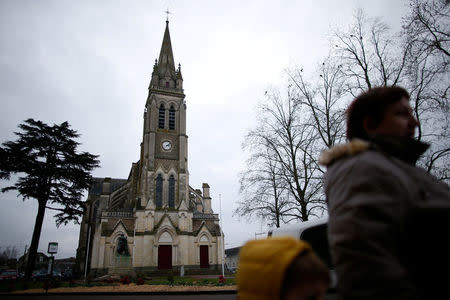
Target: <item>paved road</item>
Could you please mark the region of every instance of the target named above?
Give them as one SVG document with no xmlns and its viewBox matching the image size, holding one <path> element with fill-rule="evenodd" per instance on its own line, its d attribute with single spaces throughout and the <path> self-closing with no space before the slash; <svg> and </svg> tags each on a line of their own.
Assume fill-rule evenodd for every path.
<svg viewBox="0 0 450 300">
<path fill-rule="evenodd" d="M 48 299 L 53 300 L 75 300 L 79 299 L 88 300 L 135 300 L 133 299 L 142 300 L 147 299 L 154 300 L 220 300 L 236 300 L 236 294 L 232 294 L 196 295 L 81 295 L 53 295 L 49 294 L 47 295 L 32 296 L 22 295 L 8 295 L 6 296 L 2 295 L 2 300 L 46 300 Z"/>
<path fill-rule="evenodd" d="M 46 295 L 18 295 L 4 294 L 0 296 L 1 300 L 48 300 L 46 299 L 55 300 L 75 300 L 79 299 L 88 300 L 144 300 L 192 300 L 236 300 L 236 293 L 231 294 L 203 294 L 181 295 L 157 295 L 145 294 L 113 295 L 109 294 L 89 295 L 69 295 L 65 294 L 54 295 L 50 294 Z M 327 294 L 324 300 L 337 300 L 337 295 L 335 294 Z"/>
</svg>

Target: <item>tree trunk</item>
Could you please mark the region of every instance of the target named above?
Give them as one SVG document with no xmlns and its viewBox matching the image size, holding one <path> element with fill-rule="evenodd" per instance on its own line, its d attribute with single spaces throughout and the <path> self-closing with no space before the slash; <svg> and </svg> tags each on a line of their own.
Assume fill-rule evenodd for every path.
<svg viewBox="0 0 450 300">
<path fill-rule="evenodd" d="M 25 276 L 26 279 L 30 279 L 34 268 L 37 253 L 41 232 L 45 211 L 46 201 L 38 201 L 39 205 L 38 206 L 38 211 L 35 222 L 31 244 L 29 250 L 26 269 Z"/>
</svg>

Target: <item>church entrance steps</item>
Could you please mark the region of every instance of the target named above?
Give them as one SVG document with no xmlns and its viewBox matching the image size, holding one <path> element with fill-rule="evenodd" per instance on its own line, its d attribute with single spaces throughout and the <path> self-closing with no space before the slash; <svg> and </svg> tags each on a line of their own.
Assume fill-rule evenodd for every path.
<svg viewBox="0 0 450 300">
<path fill-rule="evenodd" d="M 108 271 L 108 275 L 113 276 L 119 276 L 119 277 L 127 275 L 127 276 L 134 277 L 135 275 L 135 273 L 133 269 L 131 268 L 112 268 Z"/>
<path fill-rule="evenodd" d="M 220 273 L 218 270 L 212 269 L 192 269 L 190 270 L 186 270 L 185 273 L 186 276 L 195 275 L 214 275 Z"/>
</svg>

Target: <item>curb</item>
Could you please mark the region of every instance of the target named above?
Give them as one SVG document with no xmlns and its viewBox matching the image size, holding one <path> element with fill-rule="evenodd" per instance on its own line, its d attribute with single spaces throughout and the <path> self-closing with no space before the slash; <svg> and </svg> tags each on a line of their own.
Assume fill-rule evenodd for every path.
<svg viewBox="0 0 450 300">
<path fill-rule="evenodd" d="M 0 293 L 0 297 L 2 298 L 5 296 L 19 297 L 28 296 L 53 296 L 76 295 L 82 296 L 85 295 L 206 295 L 229 294 L 235 294 L 238 292 L 235 290 L 219 290 L 215 291 L 164 291 L 142 292 L 58 292 L 52 293 L 54 292 L 44 293 Z"/>
</svg>

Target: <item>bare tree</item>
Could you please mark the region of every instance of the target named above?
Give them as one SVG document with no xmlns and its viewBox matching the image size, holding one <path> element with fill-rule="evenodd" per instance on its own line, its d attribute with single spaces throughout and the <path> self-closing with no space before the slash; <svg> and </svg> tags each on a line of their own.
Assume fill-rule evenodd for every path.
<svg viewBox="0 0 450 300">
<path fill-rule="evenodd" d="M 336 53 L 341 59 L 343 73 L 347 77 L 346 84 L 347 90 L 354 96 L 375 86 L 390 86 L 400 84 L 405 69 L 406 61 L 406 51 L 402 49 L 396 39 L 393 39 L 389 32 L 389 27 L 378 18 L 368 18 L 362 10 L 357 10 L 354 21 L 348 30 L 336 30 L 334 34 L 335 45 L 334 45 Z"/>
<path fill-rule="evenodd" d="M 240 192 L 244 200 L 238 202 L 238 207 L 234 210 L 234 214 L 240 216 L 246 216 L 248 219 L 254 215 L 263 220 L 269 221 L 268 225 L 273 226 L 280 227 L 282 221 L 285 213 L 289 206 L 287 199 L 286 189 L 283 181 L 281 180 L 279 172 L 280 167 L 277 161 L 273 159 L 273 151 L 265 144 L 253 143 L 254 139 L 249 138 L 243 145 L 243 150 L 247 149 L 251 151 L 251 155 L 247 162 L 247 169 L 240 174 Z M 253 134 L 250 131 L 249 135 Z"/>
<path fill-rule="evenodd" d="M 275 184 L 282 189 L 283 205 L 280 214 L 282 220 L 288 222 L 294 219 L 305 221 L 311 216 L 317 216 L 322 214 L 325 207 L 325 203 L 321 194 L 321 170 L 315 158 L 319 151 L 317 143 L 318 137 L 311 125 L 311 120 L 307 112 L 303 110 L 303 105 L 296 96 L 295 90 L 289 85 L 285 98 L 277 92 L 267 94 L 266 100 L 260 108 L 260 117 L 258 126 L 247 134 L 246 138 L 247 142 L 263 149 L 270 155 L 266 159 L 272 163 L 265 165 L 273 167 L 274 179 L 279 181 Z M 244 203 L 248 203 L 250 198 L 244 198 L 239 208 L 234 211 L 239 213 L 241 207 L 245 207 Z M 244 176 L 240 179 L 247 180 Z M 267 172 L 267 168 L 263 171 Z"/>
<path fill-rule="evenodd" d="M 18 251 L 16 247 L 17 246 L 8 246 L 6 247 L 0 247 L 0 265 L 5 267 L 6 266 L 9 268 L 16 268 L 17 262 Z"/>
<path fill-rule="evenodd" d="M 442 180 L 449 180 L 450 176 L 448 172 L 450 168 L 450 149 L 449 145 L 450 139 L 450 122 L 449 118 L 450 106 L 448 96 L 450 88 L 449 74 L 450 50 L 450 6 L 447 1 L 439 0 L 430 1 L 416 0 L 410 0 L 411 12 L 404 20 L 401 35 L 403 39 L 403 47 L 407 52 L 406 86 L 410 92 L 415 116 L 419 121 L 417 139 L 432 143 L 430 148 L 420 162 L 428 172 L 432 173 Z"/>
<path fill-rule="evenodd" d="M 414 114 L 419 123 L 417 135 L 417 139 L 428 142 L 432 145 L 419 162 L 428 172 L 433 174 L 442 180 L 450 180 L 448 171 L 450 168 L 449 156 L 450 158 L 450 149 L 449 145 L 450 139 L 450 121 L 449 119 L 450 107 L 447 94 L 449 87 L 448 74 L 448 70 L 443 71 L 443 65 L 435 65 L 430 62 L 430 58 L 425 58 L 422 60 L 416 60 L 412 62 L 408 72 L 408 80 L 406 86 L 410 93 Z"/>
<path fill-rule="evenodd" d="M 442 56 L 441 59 L 448 61 L 450 54 L 450 27 L 449 0 L 410 0 L 411 13 L 404 19 L 403 29 L 403 33 L 407 35 L 411 48 L 410 50 L 418 56 L 433 54 Z"/>
<path fill-rule="evenodd" d="M 449 180 L 448 171 L 450 167 L 449 129 L 450 107 L 447 94 L 449 90 L 448 69 L 449 6 L 441 0 L 430 1 L 412 0 L 412 13 L 405 21 L 403 31 L 396 35 L 390 33 L 389 27 L 378 18 L 368 18 L 361 10 L 356 13 L 354 22 L 348 30 L 335 30 L 332 54 L 324 59 L 312 76 L 307 76 L 301 67 L 288 71 L 289 83 L 286 96 L 282 97 L 279 93 L 269 93 L 261 109 L 257 127 L 246 135 L 246 148 L 251 152 L 246 171 L 241 174 L 241 191 L 243 199 L 234 213 L 242 216 L 255 213 L 260 217 L 266 217 L 278 226 L 280 220 L 287 222 L 294 219 L 305 221 L 311 216 L 321 214 L 325 208 L 323 198 L 321 177 L 323 173 L 318 164 L 318 154 L 322 150 L 345 140 L 345 111 L 347 101 L 364 91 L 376 86 L 386 86 L 401 85 L 408 89 L 416 118 L 420 121 L 417 138 L 433 144 L 420 163 L 430 172 L 444 180 Z"/>
<path fill-rule="evenodd" d="M 440 0 L 431 1 L 411 0 L 411 14 L 404 19 L 403 30 L 397 35 L 390 33 L 388 26 L 376 18 L 369 18 L 360 10 L 356 13 L 354 22 L 348 30 L 336 30 L 335 35 L 334 51 L 341 60 L 343 74 L 348 92 L 354 96 L 375 86 L 385 86 L 400 85 L 405 87 L 410 93 L 415 116 L 420 123 L 417 134 L 418 139 L 433 144 L 420 162 L 427 170 L 442 179 L 448 179 L 448 175 L 450 151 L 449 144 L 449 110 L 448 92 L 450 88 L 448 74 L 449 58 L 448 54 L 449 46 L 449 5 Z"/>
<path fill-rule="evenodd" d="M 309 217 L 322 215 L 325 208 L 321 179 L 323 172 L 318 163 L 319 152 L 343 141 L 345 133 L 344 127 L 345 119 L 344 105 L 346 94 L 342 69 L 335 58 L 327 57 L 318 67 L 310 78 L 304 73 L 302 67 L 286 71 L 289 78 L 286 96 L 282 96 L 277 92 L 266 94 L 266 99 L 259 109 L 259 118 L 257 127 L 249 132 L 245 138 L 244 148 L 250 151 L 251 155 L 247 162 L 247 170 L 241 174 L 241 192 L 243 199 L 234 213 L 241 216 L 256 214 L 262 218 L 269 218 L 278 227 L 280 220 L 287 222 L 296 219 L 307 221 Z"/>
<path fill-rule="evenodd" d="M 335 144 L 344 141 L 345 137 L 345 110 L 347 94 L 345 88 L 345 81 L 346 79 L 342 70 L 342 64 L 335 57 L 327 56 L 314 73 L 312 78 L 307 78 L 301 67 L 287 72 L 292 84 L 297 88 L 298 99 L 301 105 L 305 107 L 307 112 L 310 116 L 312 121 L 310 125 L 317 134 L 324 148 L 330 148 Z"/>
<path fill-rule="evenodd" d="M 16 259 L 18 255 L 18 251 L 16 247 L 17 246 L 8 246 L 6 247 L 0 247 L 0 258 L 2 261 L 6 261 L 9 259 Z"/>
</svg>

